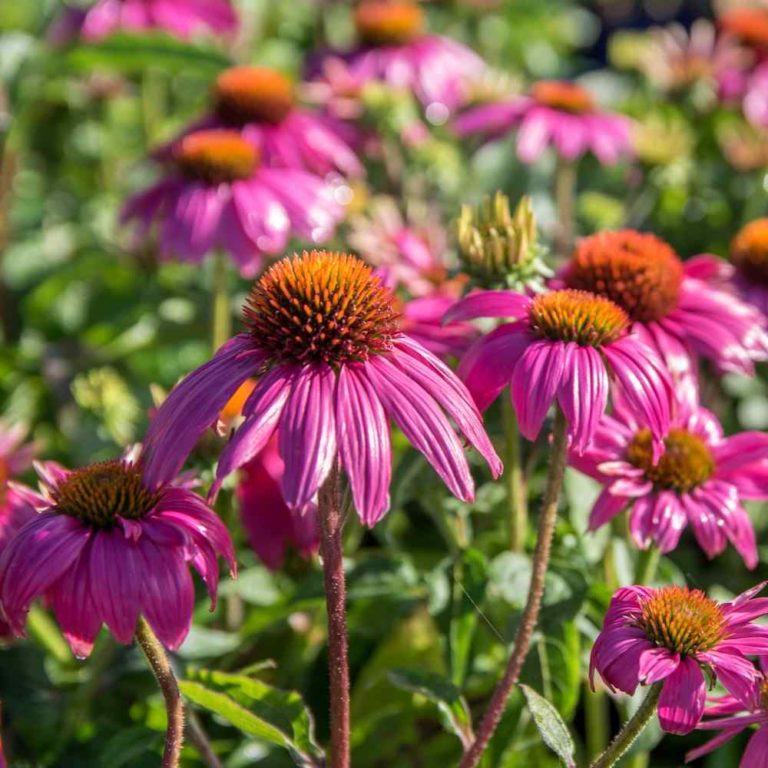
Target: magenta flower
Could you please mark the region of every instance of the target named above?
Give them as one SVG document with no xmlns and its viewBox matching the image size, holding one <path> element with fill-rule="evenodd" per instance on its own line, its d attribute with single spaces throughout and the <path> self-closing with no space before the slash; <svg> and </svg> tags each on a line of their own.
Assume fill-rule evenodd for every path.
<svg viewBox="0 0 768 768">
<path fill-rule="evenodd" d="M 102 624 L 106 624 L 119 643 L 131 643 L 139 616 L 144 616 L 162 643 L 173 650 L 183 642 L 190 627 L 195 596 L 188 563 L 200 573 L 215 604 L 218 581 L 218 556 L 224 557 L 235 572 L 234 550 L 225 526 L 203 500 L 185 487 L 168 483 L 148 484 L 141 465 L 124 458 L 69 471 L 51 461 L 38 466 L 44 496 L 37 497 L 38 513 L 17 531 L 0 556 L 0 606 L 14 634 L 22 634 L 30 602 L 40 595 L 51 606 L 75 656 L 88 656 Z"/>
<path fill-rule="evenodd" d="M 347 65 L 348 76 L 352 82 L 363 83 L 380 80 L 396 90 L 411 91 L 426 109 L 428 118 L 434 122 L 444 122 L 448 114 L 466 101 L 470 82 L 480 77 L 486 70 L 486 65 L 476 53 L 450 38 L 426 33 L 424 29 L 424 14 L 419 5 L 411 0 L 363 0 L 354 9 L 354 20 L 360 42 L 359 47 L 349 53 L 328 55 L 342 59 Z"/>
<path fill-rule="evenodd" d="M 176 474 L 197 440 L 244 380 L 254 376 L 260 380 L 243 408 L 244 421 L 219 457 L 214 493 L 225 476 L 259 454 L 277 429 L 278 449 L 285 466 L 281 484 L 284 498 L 291 508 L 300 508 L 312 501 L 337 460 L 349 479 L 354 502 L 364 525 L 373 526 L 389 508 L 391 453 L 388 417 L 393 418 L 410 442 L 423 453 L 455 496 L 471 500 L 475 489 L 460 440 L 445 413 L 490 465 L 496 477 L 502 466 L 482 426 L 481 418 L 465 387 L 440 360 L 401 332 L 393 296 L 360 260 L 345 254 L 312 251 L 283 260 L 272 266 L 253 287 L 244 310 L 245 330 L 225 344 L 209 362 L 186 377 L 171 393 L 151 423 L 146 442 L 148 476 L 156 483 Z"/>
<path fill-rule="evenodd" d="M 629 119 L 624 116 L 599 110 L 590 92 L 578 84 L 564 81 L 541 81 L 534 84 L 527 95 L 475 107 L 458 117 L 453 125 L 460 137 L 479 134 L 488 139 L 500 138 L 517 128 L 517 153 L 520 160 L 528 165 L 536 162 L 548 146 L 552 146 L 562 159 L 575 160 L 591 151 L 602 164 L 613 164 L 623 156 L 631 154 L 632 145 Z"/>
<path fill-rule="evenodd" d="M 119 30 L 132 31 L 142 31 L 152 29 L 160 29 L 182 39 L 189 39 L 199 33 L 207 31 L 217 34 L 228 35 L 236 32 L 238 20 L 229 0 L 98 0 L 93 6 L 87 9 L 65 8 L 63 14 L 56 21 L 50 34 L 56 42 L 66 42 L 77 36 L 90 41 L 99 40 Z"/>
<path fill-rule="evenodd" d="M 753 374 L 755 361 L 768 357 L 768 336 L 765 319 L 752 307 L 737 300 L 715 282 L 699 279 L 701 264 L 685 264 L 667 243 L 653 235 L 632 230 L 603 232 L 581 239 L 561 275 L 565 287 L 595 292 L 613 300 L 623 308 L 632 322 L 632 329 L 647 345 L 656 349 L 679 383 L 694 378 L 697 355 L 710 360 L 719 371 Z"/>
<path fill-rule="evenodd" d="M 277 438 L 274 434 L 265 448 L 241 468 L 235 493 L 239 504 L 240 517 L 250 545 L 264 565 L 271 570 L 281 569 L 288 547 L 295 548 L 304 559 L 317 552 L 319 545 L 319 532 L 316 504 L 311 501 L 304 509 L 290 509 L 284 501 L 281 490 L 281 483 L 284 473 L 284 463 L 279 454 Z"/>
<path fill-rule="evenodd" d="M 620 406 L 609 416 L 604 416 L 595 434 L 592 445 L 583 455 L 570 458 L 572 465 L 605 485 L 590 514 L 589 529 L 595 530 L 629 507 L 629 529 L 636 545 L 645 550 L 654 543 L 664 554 L 676 548 L 683 530 L 689 523 L 698 542 L 710 559 L 720 554 L 730 542 L 743 558 L 748 568 L 755 568 L 758 561 L 754 529 L 742 504 L 743 499 L 768 499 L 768 434 L 747 432 L 725 437 L 716 416 L 697 405 L 681 403 L 664 439 L 664 452 L 655 464 L 652 460 L 650 432 L 642 421 Z"/>
<path fill-rule="evenodd" d="M 763 674 L 753 683 L 751 703 L 747 707 L 743 702 L 730 695 L 712 697 L 713 705 L 706 709 L 704 715 L 710 718 L 699 723 L 697 730 L 718 730 L 722 732 L 701 746 L 688 752 L 685 759 L 689 762 L 708 754 L 721 747 L 746 729 L 756 724 L 757 729 L 750 738 L 739 764 L 739 768 L 764 768 L 768 751 L 768 679 Z"/>
<path fill-rule="evenodd" d="M 768 613 L 768 600 L 752 598 L 766 585 L 762 583 L 728 602 L 718 604 L 701 591 L 678 586 L 667 586 L 659 589 L 637 586 L 621 588 L 613 595 L 602 629 L 593 647 L 590 660 L 590 679 L 593 685 L 596 670 L 610 688 L 632 695 L 639 685 L 651 685 L 664 681 L 658 705 L 659 722 L 663 730 L 676 734 L 687 734 L 697 726 L 704 712 L 708 680 L 716 679 L 738 700 L 747 705 L 753 700 L 754 685 L 761 675 L 747 656 L 767 653 L 768 649 L 768 628 L 752 623 L 755 619 Z"/>
<path fill-rule="evenodd" d="M 529 297 L 510 291 L 477 291 L 459 302 L 446 316 L 446 320 L 464 320 L 479 317 L 515 318 L 513 322 L 503 324 L 473 344 L 462 361 L 458 371 L 482 411 L 509 385 L 521 432 L 529 440 L 536 440 L 551 404 L 557 400 L 565 416 L 572 448 L 580 453 L 589 447 L 606 408 L 611 378 L 628 403 L 649 425 L 658 448 L 669 426 L 672 389 L 668 374 L 656 354 L 635 336 L 628 333 L 629 320 L 625 312 L 610 300 L 583 291 L 561 290 Z"/>
<path fill-rule="evenodd" d="M 213 249 L 222 248 L 231 256 L 244 276 L 252 277 L 261 269 L 264 254 L 277 254 L 285 248 L 290 237 L 296 236 L 313 243 L 323 242 L 332 236 L 336 224 L 343 217 L 343 207 L 335 201 L 333 188 L 317 176 L 298 169 L 278 169 L 260 166 L 258 151 L 235 131 L 211 129 L 191 133 L 179 141 L 173 152 L 173 163 L 167 176 L 147 190 L 129 200 L 122 213 L 122 221 L 139 220 L 142 235 L 146 235 L 155 222 L 159 227 L 161 258 L 174 258 L 199 263 Z"/>
</svg>

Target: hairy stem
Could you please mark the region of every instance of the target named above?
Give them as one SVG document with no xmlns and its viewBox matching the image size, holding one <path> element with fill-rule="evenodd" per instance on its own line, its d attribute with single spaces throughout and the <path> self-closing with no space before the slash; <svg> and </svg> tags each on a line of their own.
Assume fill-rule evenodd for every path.
<svg viewBox="0 0 768 768">
<path fill-rule="evenodd" d="M 223 768 L 222 764 L 215 752 L 205 731 L 196 714 L 191 709 L 188 714 L 187 725 L 187 729 L 189 741 L 193 744 L 207 768 Z"/>
<path fill-rule="evenodd" d="M 215 253 L 214 262 L 211 326 L 212 330 L 212 347 L 214 352 L 230 338 L 232 325 L 228 289 L 228 281 L 227 262 L 224 253 Z"/>
<path fill-rule="evenodd" d="M 527 495 L 522 463 L 521 440 L 516 414 L 509 398 L 502 396 L 502 405 L 506 445 L 505 464 L 505 474 L 509 515 L 510 550 L 518 552 L 523 552 L 525 544 L 528 520 Z"/>
<path fill-rule="evenodd" d="M 331 753 L 330 768 L 349 768 L 350 758 L 349 674 L 346 617 L 346 590 L 343 564 L 342 537 L 343 520 L 339 470 L 335 467 L 320 491 L 318 510 L 321 527 L 321 540 L 320 544 L 323 566 L 328 625 L 331 730 Z"/>
<path fill-rule="evenodd" d="M 162 768 L 178 768 L 182 749 L 184 730 L 184 708 L 177 682 L 165 650 L 142 615 L 137 622 L 136 639 L 146 658 L 162 692 L 165 701 L 168 720 L 162 764 Z"/>
<path fill-rule="evenodd" d="M 650 688 L 647 695 L 636 712 L 625 724 L 606 750 L 592 763 L 591 768 L 611 768 L 632 745 L 642 732 L 656 711 L 657 705 L 662 689 L 662 683 L 657 683 Z"/>
<path fill-rule="evenodd" d="M 466 751 L 460 764 L 460 768 L 476 768 L 502 716 L 509 696 L 519 677 L 530 648 L 532 637 L 538 621 L 543 594 L 545 577 L 549 562 L 553 537 L 557 518 L 557 506 L 561 491 L 566 461 L 567 446 L 565 417 L 558 407 L 555 417 L 546 489 L 539 521 L 537 542 L 534 554 L 531 580 L 526 604 L 505 673 L 494 692 L 475 739 Z"/>
</svg>

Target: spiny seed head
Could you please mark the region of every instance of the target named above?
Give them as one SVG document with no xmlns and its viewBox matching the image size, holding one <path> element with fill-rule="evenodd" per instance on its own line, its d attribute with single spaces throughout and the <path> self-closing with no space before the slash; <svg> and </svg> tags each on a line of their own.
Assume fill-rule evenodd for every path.
<svg viewBox="0 0 768 768">
<path fill-rule="evenodd" d="M 564 280 L 568 287 L 592 292 L 609 298 L 624 309 L 632 321 L 649 322 L 663 318 L 677 306 L 683 275 L 682 263 L 672 247 L 654 235 L 629 230 L 603 232 L 583 239 L 577 245 L 564 273 Z"/>
<path fill-rule="evenodd" d="M 362 0 L 354 10 L 354 21 L 360 39 L 367 44 L 377 46 L 396 45 L 408 42 L 422 33 L 424 26 L 424 14 L 418 3 L 407 0 Z"/>
<path fill-rule="evenodd" d="M 230 182 L 250 178 L 256 168 L 259 158 L 257 149 L 241 137 L 237 131 L 212 129 L 194 132 L 182 138 L 174 150 L 174 158 L 182 173 L 192 180 L 215 184 Z"/>
<path fill-rule="evenodd" d="M 240 66 L 228 69 L 221 73 L 216 80 L 213 91 L 214 104 L 217 115 L 226 123 L 240 128 L 250 122 L 280 123 L 289 113 L 294 106 L 294 86 L 289 78 L 277 70 L 262 67 Z"/>
<path fill-rule="evenodd" d="M 649 640 L 659 647 L 666 648 L 683 656 L 690 656 L 710 650 L 722 640 L 726 632 L 726 620 L 718 604 L 701 591 L 679 586 L 669 586 L 657 590 L 641 602 L 641 616 L 636 623 L 645 633 Z"/>
<path fill-rule="evenodd" d="M 578 84 L 566 81 L 544 80 L 536 83 L 531 87 L 530 95 L 537 103 L 551 108 L 576 114 L 580 114 L 594 111 L 595 107 L 594 99 L 590 92 Z"/>
<path fill-rule="evenodd" d="M 749 281 L 768 286 L 768 218 L 759 218 L 745 225 L 732 240 L 730 248 L 730 259 L 744 277 Z"/>
<path fill-rule="evenodd" d="M 708 447 L 700 437 L 680 428 L 675 428 L 670 430 L 664 441 L 664 452 L 654 466 L 653 438 L 649 429 L 643 429 L 634 436 L 627 449 L 627 459 L 634 466 L 643 470 L 647 479 L 659 488 L 673 490 L 679 493 L 686 493 L 699 486 L 711 477 L 715 469 L 715 461 Z"/>
<path fill-rule="evenodd" d="M 322 361 L 334 367 L 344 363 L 367 360 L 371 355 L 387 352 L 399 332 L 399 316 L 395 308 L 393 295 L 360 259 L 349 254 L 321 251 L 312 251 L 281 260 L 273 265 L 252 288 L 244 309 L 244 320 L 258 346 L 269 352 L 274 362 L 289 361 L 299 363 Z"/>
<path fill-rule="evenodd" d="M 529 310 L 529 321 L 534 335 L 552 340 L 577 343 L 582 346 L 600 347 L 617 340 L 627 329 L 629 321 L 625 312 L 610 300 L 584 291 L 570 290 L 561 290 L 535 296 Z"/>
<path fill-rule="evenodd" d="M 51 492 L 57 513 L 68 515 L 96 528 L 109 528 L 114 525 L 118 516 L 131 520 L 142 519 L 158 502 L 158 494 L 150 491 L 144 486 L 142 470 L 139 466 L 127 464 L 118 459 L 94 464 L 74 471 Z"/>
</svg>

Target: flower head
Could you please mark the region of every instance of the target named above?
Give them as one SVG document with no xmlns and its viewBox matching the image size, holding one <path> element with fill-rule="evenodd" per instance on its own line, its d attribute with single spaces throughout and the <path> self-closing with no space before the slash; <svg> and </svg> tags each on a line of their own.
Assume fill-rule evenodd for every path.
<svg viewBox="0 0 768 768">
<path fill-rule="evenodd" d="M 292 235 L 313 242 L 322 242 L 330 237 L 343 214 L 343 207 L 335 201 L 333 188 L 315 175 L 293 168 L 276 169 L 262 166 L 260 150 L 236 131 L 225 129 L 208 129 L 189 133 L 174 144 L 169 159 L 169 172 L 165 178 L 128 201 L 122 213 L 122 221 L 139 220 L 143 236 L 156 222 L 159 226 L 160 254 L 162 258 L 177 258 L 198 263 L 214 248 L 223 248 L 234 260 L 243 275 L 252 276 L 260 270 L 264 254 L 275 254 L 283 249 Z"/>
<path fill-rule="evenodd" d="M 655 235 L 629 230 L 603 232 L 581 239 L 561 275 L 564 286 L 593 292 L 611 299 L 624 309 L 632 321 L 632 329 L 665 360 L 673 374 L 681 380 L 692 377 L 697 355 L 711 360 L 719 370 L 752 374 L 755 361 L 764 359 L 768 353 L 768 338 L 763 317 L 751 307 L 735 300 L 715 282 L 697 277 L 696 264 L 683 263 L 671 247 Z"/>
<path fill-rule="evenodd" d="M 557 401 L 565 414 L 569 436 L 576 451 L 581 452 L 588 447 L 607 406 L 610 379 L 614 379 L 619 390 L 636 411 L 653 424 L 652 431 L 656 450 L 669 424 L 670 415 L 671 383 L 661 361 L 651 349 L 628 333 L 630 319 L 625 311 L 609 299 L 583 291 L 569 289 L 539 294 L 532 298 L 509 291 L 489 291 L 472 293 L 447 314 L 447 320 L 463 320 L 481 316 L 513 318 L 476 342 L 462 360 L 459 371 L 480 408 L 485 409 L 509 384 L 522 435 L 532 440 L 537 437 L 550 406 Z"/>
<path fill-rule="evenodd" d="M 718 25 L 722 31 L 732 36 L 762 55 L 768 50 L 768 9 L 759 7 L 736 7 L 721 14 L 718 19 Z"/>
<path fill-rule="evenodd" d="M 30 603 L 40 595 L 52 608 L 75 655 L 88 656 L 102 624 L 106 624 L 119 642 L 131 643 L 139 616 L 143 614 L 163 644 L 174 650 L 187 636 L 193 612 L 194 590 L 188 567 L 191 563 L 204 579 L 214 605 L 218 582 L 218 556 L 224 557 L 235 572 L 234 549 L 224 525 L 202 499 L 182 485 L 148 483 L 142 465 L 125 458 L 69 470 L 50 462 L 38 466 L 44 494 L 34 499 L 38 511 L 17 532 L 0 556 L 0 605 L 13 632 L 21 635 Z"/>
<path fill-rule="evenodd" d="M 285 467 L 281 482 L 283 495 L 290 508 L 301 508 L 312 501 L 337 461 L 348 476 L 357 510 L 365 524 L 374 525 L 388 509 L 391 457 L 388 417 L 393 419 L 456 495 L 467 500 L 473 496 L 473 484 L 462 446 L 446 414 L 498 474 L 501 467 L 468 392 L 451 371 L 419 344 L 402 333 L 393 298 L 370 268 L 347 254 L 316 251 L 293 256 L 272 266 L 254 286 L 243 314 L 246 330 L 222 347 L 211 361 L 190 374 L 174 389 L 151 424 L 146 442 L 148 475 L 157 483 L 177 472 L 202 432 L 213 423 L 228 399 L 249 376 L 259 380 L 243 409 L 244 422 L 220 455 L 214 493 L 225 476 L 259 454 L 275 431 L 278 435 L 278 450 Z"/>
<path fill-rule="evenodd" d="M 768 314 L 768 218 L 760 218 L 747 223 L 733 238 L 730 245 L 730 261 L 734 268 L 734 281 L 740 293 L 764 314 Z"/>
<path fill-rule="evenodd" d="M 591 512 L 589 526 L 593 531 L 629 507 L 629 528 L 636 545 L 644 549 L 655 544 L 664 554 L 674 549 L 689 524 L 699 544 L 710 558 L 720 554 L 730 541 L 750 568 L 757 566 L 757 552 L 754 529 L 742 504 L 743 500 L 768 498 L 768 436 L 757 432 L 744 432 L 726 438 L 714 414 L 697 405 L 681 402 L 666 434 L 661 455 L 654 457 L 651 432 L 644 423 L 620 404 L 613 414 L 602 419 L 590 448 L 580 456 L 572 455 L 571 464 L 602 483 L 604 487 Z"/>
<path fill-rule="evenodd" d="M 601 631 L 592 650 L 590 662 L 590 680 L 598 672 L 610 688 L 633 694 L 638 686 L 664 682 L 658 706 L 659 721 L 665 732 L 687 734 L 697 726 L 704 711 L 707 687 L 706 679 L 719 680 L 736 699 L 746 704 L 752 701 L 754 685 L 761 675 L 747 656 L 763 653 L 768 649 L 768 629 L 752 622 L 768 612 L 765 599 L 752 600 L 766 584 L 761 584 L 727 603 L 717 603 L 699 590 L 676 586 L 668 586 L 657 589 L 635 586 L 620 589 L 614 594 Z"/>
<path fill-rule="evenodd" d="M 541 81 L 534 84 L 526 95 L 479 106 L 467 111 L 456 120 L 454 126 L 460 136 L 479 134 L 488 139 L 503 137 L 517 127 L 517 153 L 522 162 L 530 164 L 535 162 L 548 146 L 552 146 L 562 158 L 572 161 L 591 151 L 603 164 L 614 164 L 621 156 L 630 154 L 631 148 L 630 123 L 627 117 L 599 110 L 590 92 L 577 83 L 565 81 Z"/>
<path fill-rule="evenodd" d="M 425 23 L 424 14 L 418 3 L 407 0 L 366 0 L 357 5 L 353 13 L 354 21 L 358 35 L 363 42 L 375 46 L 396 45 L 406 43 L 423 34 Z"/>
</svg>

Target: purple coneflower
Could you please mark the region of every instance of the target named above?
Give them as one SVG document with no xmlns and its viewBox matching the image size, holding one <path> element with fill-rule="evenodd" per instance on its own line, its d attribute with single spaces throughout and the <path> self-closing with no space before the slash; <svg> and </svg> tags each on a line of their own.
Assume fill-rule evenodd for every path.
<svg viewBox="0 0 768 768">
<path fill-rule="evenodd" d="M 393 295 L 361 260 L 346 254 L 313 251 L 282 260 L 270 268 L 253 287 L 244 310 L 245 330 L 219 349 L 213 359 L 186 377 L 168 396 L 150 426 L 146 442 L 148 477 L 159 483 L 177 472 L 201 434 L 215 421 L 220 410 L 247 377 L 257 377 L 259 382 L 243 408 L 244 422 L 221 453 L 214 490 L 228 474 L 259 454 L 277 429 L 279 454 L 286 465 L 281 484 L 285 501 L 295 509 L 311 502 L 338 460 L 349 480 L 355 505 L 364 525 L 373 526 L 388 510 L 391 463 L 389 416 L 418 450 L 422 452 L 454 494 L 463 499 L 471 499 L 475 490 L 461 442 L 445 413 L 488 462 L 497 476 L 502 466 L 482 426 L 481 417 L 464 386 L 444 364 L 401 331 Z"/>
<path fill-rule="evenodd" d="M 144 617 L 166 648 L 175 649 L 184 641 L 191 623 L 195 596 L 189 566 L 190 562 L 205 581 L 211 600 L 215 604 L 218 581 L 218 556 L 224 557 L 235 572 L 234 550 L 225 526 L 203 500 L 187 488 L 169 483 L 148 484 L 141 465 L 125 458 L 68 470 L 50 461 L 38 466 L 43 494 L 35 500 L 39 511 L 15 533 L 0 557 L 0 606 L 14 634 L 22 634 L 30 603 L 39 595 L 51 606 L 75 656 L 87 656 L 103 623 L 120 643 L 131 643 L 140 616 Z"/>
<path fill-rule="evenodd" d="M 768 218 L 760 218 L 747 223 L 736 235 L 731 242 L 729 255 L 732 266 L 729 272 L 735 286 L 744 299 L 757 308 L 768 318 Z"/>
<path fill-rule="evenodd" d="M 669 426 L 672 391 L 670 380 L 662 362 L 650 348 L 629 332 L 630 321 L 624 310 L 608 299 L 584 291 L 559 290 L 530 297 L 510 291 L 482 291 L 471 294 L 455 306 L 446 317 L 447 321 L 481 317 L 514 318 L 513 322 L 503 324 L 473 344 L 462 361 L 459 370 L 480 409 L 485 410 L 509 384 L 521 434 L 530 440 L 536 439 L 552 402 L 558 401 L 566 419 L 573 450 L 582 451 L 588 447 L 606 409 L 611 378 L 629 404 L 648 423 L 657 449 Z"/>
<path fill-rule="evenodd" d="M 590 92 L 578 84 L 565 81 L 540 81 L 532 85 L 528 94 L 503 101 L 481 105 L 471 109 L 457 118 L 454 127 L 460 136 L 479 134 L 489 139 L 499 138 L 517 128 L 517 155 L 523 163 L 532 164 L 539 158 L 548 146 L 552 146 L 561 158 L 570 161 L 576 160 L 588 152 L 592 152 L 602 164 L 612 164 L 632 152 L 630 121 L 624 116 L 600 110 Z"/>
<path fill-rule="evenodd" d="M 742 504 L 743 499 L 768 499 L 768 434 L 747 432 L 725 437 L 716 416 L 700 407 L 681 402 L 664 439 L 664 451 L 655 463 L 652 457 L 650 431 L 641 420 L 620 405 L 611 416 L 604 416 L 587 451 L 580 456 L 571 456 L 571 464 L 605 485 L 591 512 L 588 528 L 595 530 L 629 507 L 629 528 L 636 545 L 644 550 L 654 543 L 664 554 L 675 548 L 684 529 L 690 525 L 699 544 L 710 558 L 720 554 L 730 541 L 751 569 L 758 564 L 754 529 Z"/>
<path fill-rule="evenodd" d="M 155 222 L 159 227 L 160 254 L 162 258 L 177 258 L 198 263 L 215 248 L 222 248 L 231 256 L 244 276 L 254 276 L 261 268 L 264 254 L 275 254 L 283 250 L 291 236 L 297 236 L 309 242 L 320 243 L 332 236 L 336 223 L 343 217 L 343 207 L 335 201 L 333 188 L 313 174 L 297 169 L 278 169 L 261 166 L 258 149 L 235 131 L 212 129 L 189 133 L 174 146 L 169 174 L 147 190 L 129 200 L 122 213 L 122 221 L 138 220 L 145 235 Z"/>
<path fill-rule="evenodd" d="M 668 586 L 657 589 L 640 586 L 621 587 L 613 596 L 601 631 L 592 650 L 590 662 L 590 680 L 594 683 L 594 672 L 598 672 L 609 687 L 633 695 L 638 685 L 648 686 L 663 683 L 657 709 L 661 728 L 669 733 L 686 734 L 693 730 L 701 720 L 705 707 L 707 681 L 717 680 L 738 700 L 748 706 L 753 700 L 754 683 L 762 676 L 747 656 L 768 653 L 768 628 L 752 623 L 755 619 L 768 613 L 766 599 L 752 599 L 765 587 L 763 583 L 725 603 L 717 603 L 699 590 L 678 586 Z"/>
</svg>

